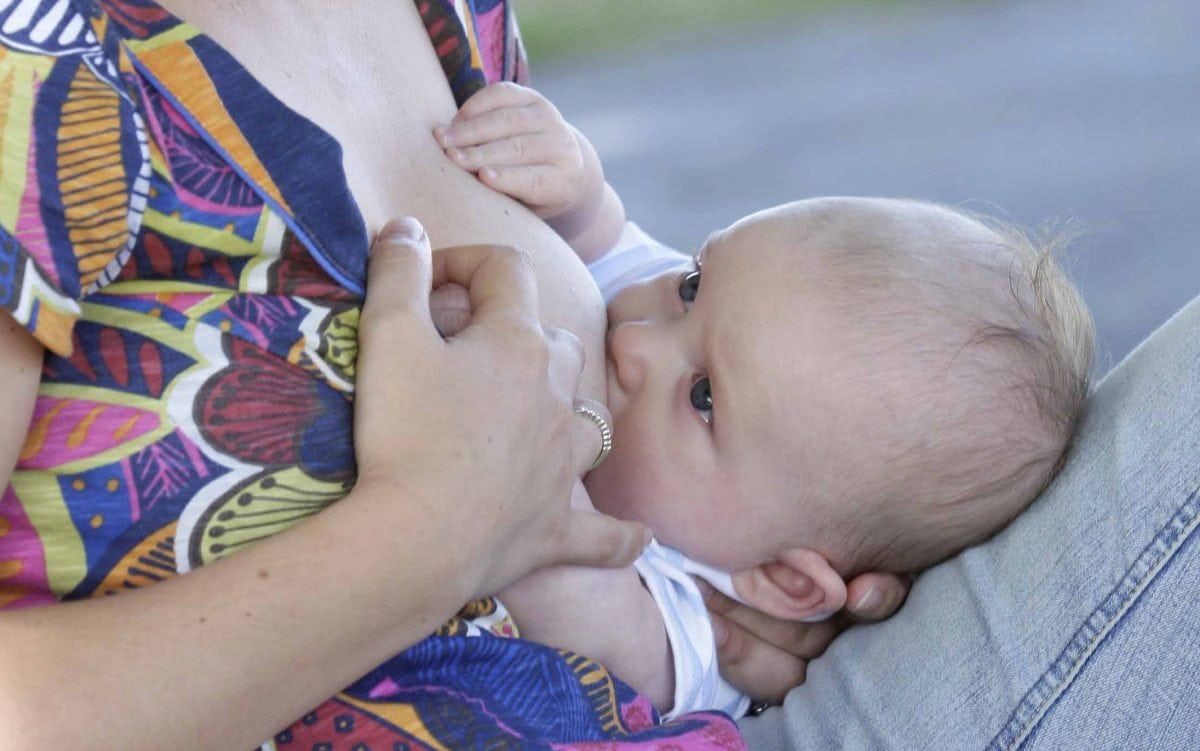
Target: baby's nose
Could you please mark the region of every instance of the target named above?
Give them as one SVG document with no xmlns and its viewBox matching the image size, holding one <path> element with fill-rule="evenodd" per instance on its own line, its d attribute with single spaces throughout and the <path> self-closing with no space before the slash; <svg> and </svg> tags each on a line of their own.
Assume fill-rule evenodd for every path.
<svg viewBox="0 0 1200 751">
<path fill-rule="evenodd" d="M 622 291 L 608 306 L 608 316 L 610 321 L 617 322 L 639 320 L 667 320 L 675 318 L 685 313 L 686 309 L 679 296 L 679 270 L 671 270 L 631 284 Z"/>
<path fill-rule="evenodd" d="M 608 350 L 616 371 L 616 375 L 621 388 L 628 393 L 640 388 L 646 376 L 645 372 L 651 351 L 650 334 L 651 324 L 643 321 L 632 321 L 616 324 L 608 333 Z"/>
</svg>

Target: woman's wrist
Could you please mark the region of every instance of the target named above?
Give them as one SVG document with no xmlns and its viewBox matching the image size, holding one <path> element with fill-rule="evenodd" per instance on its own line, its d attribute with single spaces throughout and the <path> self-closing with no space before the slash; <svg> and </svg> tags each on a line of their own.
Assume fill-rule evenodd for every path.
<svg viewBox="0 0 1200 751">
<path fill-rule="evenodd" d="M 411 477 L 401 481 L 386 474 L 360 474 L 353 491 L 339 503 L 370 507 L 364 514 L 364 522 L 372 531 L 366 531 L 372 539 L 379 539 L 378 524 L 382 518 L 397 526 L 393 537 L 401 544 L 385 547 L 394 553 L 398 547 L 408 548 L 405 557 L 418 554 L 423 575 L 440 583 L 428 593 L 430 608 L 438 612 L 438 623 L 450 617 L 464 604 L 477 597 L 484 577 L 483 559 L 488 557 L 469 537 L 470 529 L 465 529 L 460 516 L 447 514 L 442 510 L 447 503 L 464 507 L 472 502 L 470 498 L 442 483 Z M 399 503 L 404 509 L 394 508 Z"/>
</svg>

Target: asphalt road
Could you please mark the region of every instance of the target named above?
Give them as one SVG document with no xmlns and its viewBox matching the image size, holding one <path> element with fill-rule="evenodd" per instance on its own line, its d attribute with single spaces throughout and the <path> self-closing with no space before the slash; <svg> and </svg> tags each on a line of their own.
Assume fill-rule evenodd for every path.
<svg viewBox="0 0 1200 751">
<path fill-rule="evenodd" d="M 705 37 L 664 41 L 655 48 L 547 67 L 533 60 L 534 83 L 594 142 L 631 216 L 655 236 L 689 250 L 708 234 L 753 210 L 802 197 L 821 195 L 885 195 L 927 198 L 1001 215 L 1028 227 L 1067 219 L 1087 232 L 1070 253 L 1071 266 L 1098 323 L 1102 373 L 1200 290 L 1200 3 L 1191 0 L 1049 1 L 935 3 L 833 13 L 817 20 L 732 29 Z"/>
</svg>

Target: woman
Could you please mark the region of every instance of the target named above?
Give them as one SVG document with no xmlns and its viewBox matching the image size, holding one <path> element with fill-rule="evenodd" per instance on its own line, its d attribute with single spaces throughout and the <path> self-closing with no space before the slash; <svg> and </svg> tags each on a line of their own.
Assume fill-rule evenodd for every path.
<svg viewBox="0 0 1200 751">
<path fill-rule="evenodd" d="M 360 2 L 329 12 L 326 2 L 83 1 L 6 4 L 0 15 L 7 82 L 5 155 L 0 376 L 12 396 L 0 429 L 0 572 L 5 576 L 0 723 L 17 747 L 247 748 L 278 732 L 278 746 L 326 739 L 419 744 L 478 727 L 456 712 L 473 712 L 471 658 L 495 641 L 443 638 L 388 661 L 446 620 L 463 602 L 489 594 L 540 566 L 568 562 L 623 566 L 637 552 L 642 529 L 565 509 L 572 482 L 598 451 L 594 427 L 571 417 L 572 400 L 601 394 L 603 309 L 593 286 L 571 252 L 535 217 L 447 166 L 430 133 L 483 80 L 524 71 L 505 4 L 481 3 L 465 28 L 443 3 Z M 833 636 L 829 627 L 748 643 L 750 633 L 781 628 L 752 614 L 734 614 L 729 626 L 756 695 L 779 695 Z M 620 711 L 598 709 L 581 721 L 588 733 L 626 735 L 649 725 L 633 711 L 642 705 L 598 667 L 530 647 L 517 657 L 576 686 L 610 686 Z M 433 333 L 426 300 L 432 282 L 468 286 L 475 304 L 472 327 L 449 347 Z M 466 245 L 432 262 L 407 223 L 389 224 L 371 254 L 371 301 L 359 321 L 368 241 L 390 216 L 417 215 L 440 245 L 507 242 L 530 254 Z M 403 694 L 412 671 L 448 665 L 464 696 L 449 704 Z M 851 584 L 868 615 L 892 611 L 904 594 L 895 580 L 868 576 Z M 501 611 L 485 602 L 441 631 L 449 635 L 507 630 Z M 703 718 L 658 732 L 687 740 L 724 727 L 719 718 Z M 495 720 L 477 726 L 512 740 Z M 350 396 L 358 383 L 352 446 Z M 308 710 L 367 673 L 336 699 Z"/>
</svg>

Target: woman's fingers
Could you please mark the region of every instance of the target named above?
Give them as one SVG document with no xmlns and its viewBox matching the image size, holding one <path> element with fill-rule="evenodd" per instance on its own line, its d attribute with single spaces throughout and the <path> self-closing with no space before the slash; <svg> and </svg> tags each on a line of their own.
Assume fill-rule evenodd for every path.
<svg viewBox="0 0 1200 751">
<path fill-rule="evenodd" d="M 712 614 L 722 675 L 735 686 L 754 698 L 780 701 L 788 690 L 804 681 L 808 661 L 819 657 L 839 633 L 856 620 L 881 620 L 893 614 L 903 602 L 909 587 L 909 579 L 890 574 L 873 572 L 858 576 L 848 584 L 848 609 L 831 619 L 817 623 L 808 623 L 780 620 L 734 601 L 700 581 L 706 604 Z M 803 582 L 790 582 L 797 588 L 803 588 Z"/>
<path fill-rule="evenodd" d="M 619 520 L 595 511 L 570 509 L 565 530 L 560 540 L 554 562 L 571 565 L 611 568 L 618 568 L 632 564 L 649 542 L 651 535 L 645 526 L 637 522 Z"/>
<path fill-rule="evenodd" d="M 589 399 L 575 399 L 581 381 L 585 358 L 585 351 L 581 341 L 572 333 L 563 329 L 553 327 L 545 331 L 550 356 L 549 379 L 551 393 L 560 395 L 566 404 L 572 407 L 578 417 L 569 422 L 569 444 L 571 463 L 577 477 L 582 477 L 599 453 L 601 445 L 601 432 L 595 421 L 596 417 L 591 417 L 585 412 L 581 414 L 580 410 L 585 409 L 610 425 L 612 419 L 606 406 Z"/>
<path fill-rule="evenodd" d="M 781 702 L 790 689 L 804 682 L 806 675 L 807 661 L 765 642 L 736 622 L 714 614 L 712 620 L 720 664 L 721 675 L 738 689 L 755 699 L 776 702 Z"/>
<path fill-rule="evenodd" d="M 842 624 L 833 620 L 810 623 L 778 619 L 730 599 L 702 582 L 701 589 L 705 596 L 705 603 L 711 612 L 738 626 L 744 633 L 752 635 L 758 640 L 773 648 L 806 660 L 814 659 L 822 654 L 836 635 L 846 627 Z"/>
<path fill-rule="evenodd" d="M 432 319 L 439 334 L 444 338 L 452 337 L 468 325 L 471 315 L 469 292 L 465 287 L 452 283 L 447 283 L 433 290 L 430 295 L 429 306 Z"/>
<path fill-rule="evenodd" d="M 572 465 L 581 477 L 593 468 L 597 461 L 602 460 L 601 453 L 607 436 L 610 449 L 612 438 L 612 417 L 606 406 L 590 399 L 575 399 L 574 410 L 578 419 L 573 422 L 575 426 L 574 435 L 577 439 L 572 444 L 574 461 Z"/>
<path fill-rule="evenodd" d="M 541 341 L 538 317 L 536 279 L 531 258 L 527 253 L 505 246 L 483 245 L 469 245 L 440 249 L 432 258 L 432 285 L 436 288 L 450 282 L 468 289 L 472 314 L 471 325 L 508 330 L 514 326 L 537 330 Z"/>
<path fill-rule="evenodd" d="M 545 335 L 550 353 L 549 380 L 552 392 L 572 397 L 578 390 L 585 358 L 585 353 L 582 343 L 577 336 L 567 330 L 555 327 L 545 329 Z"/>
<path fill-rule="evenodd" d="M 869 622 L 884 620 L 894 614 L 905 601 L 912 582 L 911 577 L 879 572 L 868 572 L 858 576 L 847 584 L 847 603 L 846 610 L 852 621 Z"/>
<path fill-rule="evenodd" d="M 369 317 L 391 314 L 399 314 L 422 325 L 432 326 L 428 302 L 431 288 L 432 264 L 429 239 L 420 223 L 410 216 L 387 223 L 373 245 L 369 258 L 368 285 L 370 292 L 365 303 L 363 315 Z"/>
</svg>

